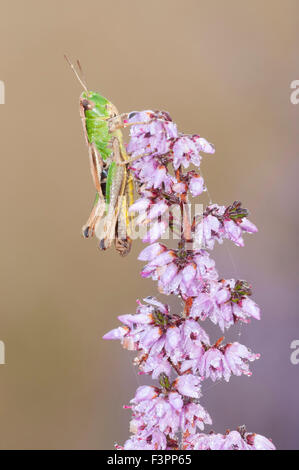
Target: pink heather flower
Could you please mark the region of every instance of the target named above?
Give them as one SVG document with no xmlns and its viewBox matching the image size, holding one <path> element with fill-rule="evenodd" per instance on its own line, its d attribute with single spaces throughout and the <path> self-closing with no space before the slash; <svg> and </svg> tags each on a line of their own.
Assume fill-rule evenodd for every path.
<svg viewBox="0 0 299 470">
<path fill-rule="evenodd" d="M 184 437 L 183 446 L 183 450 L 211 450 L 211 434 L 206 434 L 202 433 L 198 434 L 191 433 L 187 433 Z"/>
<path fill-rule="evenodd" d="M 120 339 L 124 348 L 131 350 L 141 350 L 148 351 L 162 338 L 164 329 L 172 320 L 169 316 L 169 307 L 163 304 L 154 298 L 149 297 L 143 300 L 149 305 L 144 305 L 140 304 L 137 308 L 137 313 L 133 315 L 122 315 L 118 317 L 124 326 L 115 329 L 106 334 L 102 339 Z"/>
<path fill-rule="evenodd" d="M 212 347 L 205 352 L 201 358 L 198 365 L 198 372 L 202 377 L 209 378 L 213 381 L 223 379 L 228 382 L 232 374 L 240 377 L 243 374 L 249 376 L 251 375 L 248 362 L 252 362 L 260 357 L 260 355 L 252 353 L 247 347 L 237 342 L 218 348 L 216 347 Z"/>
<path fill-rule="evenodd" d="M 254 361 L 260 358 L 260 354 L 256 354 L 251 352 L 246 346 L 241 344 L 235 341 L 234 343 L 226 345 L 224 349 L 224 353 L 226 361 L 232 373 L 237 376 L 241 376 L 243 374 L 249 376 L 253 375 L 252 374 L 249 369 L 249 366 L 248 362 Z"/>
<path fill-rule="evenodd" d="M 182 321 L 181 317 L 174 315 L 170 315 L 168 306 L 163 304 L 154 298 L 149 297 L 143 300 L 150 305 L 145 305 L 139 304 L 136 315 L 124 315 L 117 317 L 125 325 L 115 329 L 105 335 L 103 339 L 120 339 L 123 347 L 127 349 L 143 351 L 146 355 L 141 354 L 135 361 L 139 366 L 143 373 L 153 373 L 153 378 L 157 378 L 163 371 L 167 376 L 170 371 L 170 365 L 167 359 L 171 358 L 173 363 L 177 363 L 182 356 L 181 344 L 184 333 L 181 325 Z"/>
<path fill-rule="evenodd" d="M 123 449 L 126 450 L 153 450 L 151 449 L 160 450 L 168 450 L 173 448 L 168 446 L 168 442 L 167 438 L 164 433 L 163 433 L 157 429 L 153 429 L 148 431 L 141 431 L 138 435 L 134 435 L 129 438 L 125 443 Z"/>
<path fill-rule="evenodd" d="M 200 166 L 201 158 L 200 152 L 208 153 L 212 154 L 215 151 L 212 145 L 208 143 L 205 139 L 197 135 L 190 136 L 186 135 L 180 135 L 174 142 L 172 149 L 173 153 L 173 166 L 176 171 L 180 166 L 182 166 L 187 169 L 191 163 L 196 166 Z"/>
<path fill-rule="evenodd" d="M 161 337 L 150 349 L 148 353 L 142 353 L 134 360 L 139 367 L 142 373 L 151 374 L 153 379 L 157 379 L 161 373 L 164 373 L 170 377 L 171 367 L 176 366 L 181 373 L 185 372 L 194 366 L 194 370 L 197 371 L 195 366 L 203 355 L 206 347 L 210 345 L 210 341 L 208 336 L 198 323 L 193 320 L 186 320 L 177 317 L 176 324 L 179 325 L 175 327 L 171 326 L 167 327 L 167 331 Z M 185 382 L 179 382 L 178 386 L 181 387 Z M 189 384 L 186 381 L 186 386 Z"/>
<path fill-rule="evenodd" d="M 190 180 L 189 185 L 189 189 L 191 193 L 194 197 L 198 196 L 203 193 L 206 189 L 204 185 L 204 179 L 199 175 L 194 175 Z"/>
<path fill-rule="evenodd" d="M 167 397 L 161 391 L 157 397 L 148 400 L 146 399 L 137 403 L 136 403 L 135 399 L 131 400 L 133 416 L 130 425 L 131 432 L 138 433 L 143 430 L 151 430 L 155 428 L 159 430 L 163 433 L 174 437 L 179 428 L 180 422 L 180 413 L 169 401 Z"/>
<path fill-rule="evenodd" d="M 197 322 L 192 319 L 185 319 L 180 316 L 170 314 L 168 306 L 161 303 L 154 298 L 149 297 L 143 300 L 149 305 L 144 305 L 140 304 L 135 315 L 125 315 L 119 316 L 119 320 L 123 323 L 123 326 L 116 328 L 105 335 L 103 339 L 119 339 L 124 348 L 131 350 L 141 351 L 134 361 L 138 366 L 142 374 L 151 374 L 153 379 L 157 379 L 163 373 L 169 377 L 171 373 L 172 367 L 175 366 L 183 372 L 189 369 L 195 360 L 199 361 L 199 353 L 204 354 L 204 346 L 209 346 L 210 342 L 209 337 Z M 192 386 L 188 381 L 196 379 L 184 379 L 178 382 L 178 389 L 182 393 L 182 387 Z"/>
<path fill-rule="evenodd" d="M 130 207 L 129 212 L 132 213 L 139 213 L 139 215 L 135 221 L 136 226 L 141 225 L 148 226 L 149 224 L 147 235 L 143 238 L 143 242 L 153 243 L 158 240 L 169 226 L 169 218 L 166 214 L 171 204 L 162 197 L 160 196 L 158 191 L 151 189 L 153 190 L 146 190 L 142 191 L 142 197 L 134 202 Z"/>
<path fill-rule="evenodd" d="M 154 244 L 151 255 L 151 249 L 147 246 L 139 255 L 139 260 L 149 260 L 149 262 L 143 269 L 141 275 L 144 277 L 152 277 L 153 280 L 158 280 L 158 287 L 160 292 L 166 294 L 175 293 L 180 294 L 185 298 L 191 297 L 199 295 L 201 286 L 203 285 L 204 280 L 214 280 L 219 277 L 215 268 L 215 262 L 211 259 L 206 251 L 202 250 L 197 251 L 191 250 L 182 251 L 178 250 L 168 250 L 164 245 L 158 244 Z M 156 257 L 154 253 L 158 253 Z"/>
<path fill-rule="evenodd" d="M 184 349 L 188 355 L 194 351 L 192 350 L 200 348 L 204 344 L 210 344 L 210 340 L 208 335 L 202 327 L 200 326 L 198 322 L 192 319 L 188 318 L 183 321 L 181 326 L 182 336 L 181 340 L 183 343 Z"/>
<path fill-rule="evenodd" d="M 203 218 L 195 225 L 194 232 L 194 236 L 197 246 L 205 247 L 207 249 L 213 249 L 216 239 L 219 243 L 223 243 L 223 232 L 220 231 L 221 227 L 221 223 L 220 223 L 219 219 L 211 214 L 207 214 L 206 210 Z"/>
<path fill-rule="evenodd" d="M 194 298 L 190 312 L 192 318 L 203 320 L 209 318 L 214 324 L 218 324 L 223 331 L 233 325 L 236 321 L 241 321 L 246 323 L 250 322 L 250 318 L 260 319 L 260 309 L 254 301 L 248 297 L 251 293 L 249 286 L 245 281 L 237 281 L 233 280 L 229 280 L 213 281 L 207 282 L 199 296 Z"/>
<path fill-rule="evenodd" d="M 174 177 L 169 173 L 166 166 L 162 163 L 160 163 L 159 159 L 151 156 L 146 156 L 139 159 L 132 163 L 130 167 L 136 178 L 142 183 L 144 183 L 146 188 L 151 188 L 158 189 L 165 188 L 166 191 L 171 191 L 171 187 L 176 181 Z"/>
<path fill-rule="evenodd" d="M 152 374 L 152 379 L 157 379 L 162 372 L 170 377 L 171 366 L 175 365 L 182 373 L 191 368 L 194 361 L 199 360 L 199 356 L 205 352 L 204 345 L 209 345 L 210 341 L 208 336 L 198 323 L 193 320 L 186 320 L 176 317 L 176 327 L 170 325 L 167 330 L 155 344 L 151 348 L 148 354 L 143 353 L 135 360 L 143 374 Z M 182 387 L 185 381 L 177 383 L 179 387 Z M 186 381 L 186 386 L 189 384 Z"/>
<path fill-rule="evenodd" d="M 189 402 L 183 407 L 183 411 L 181 417 L 181 428 L 191 435 L 195 433 L 197 429 L 204 430 L 204 424 L 211 425 L 212 421 L 210 416 L 202 406 L 198 403 L 193 402 Z"/>
<path fill-rule="evenodd" d="M 190 430 L 189 432 L 195 433 L 197 429 L 203 430 L 205 424 L 211 424 L 211 419 L 208 413 L 198 404 L 194 402 L 192 398 L 181 394 L 175 391 L 165 391 L 152 387 L 146 387 L 154 389 L 151 391 L 142 392 L 142 396 L 146 397 L 142 400 L 134 398 L 131 400 L 132 418 L 130 425 L 130 430 L 133 434 L 137 434 L 142 436 L 150 434 L 154 431 L 161 432 L 172 439 L 176 439 L 176 434 L 184 423 Z M 198 388 L 198 385 L 193 385 L 192 390 Z M 140 397 L 140 394 L 137 388 L 137 393 Z M 153 398 L 146 398 L 150 396 Z"/>
<path fill-rule="evenodd" d="M 164 375 L 171 376 L 172 367 L 167 357 L 164 356 L 163 353 L 157 354 L 151 353 L 153 354 L 146 354 L 139 356 L 141 357 L 136 358 L 134 362 L 139 365 L 140 370 L 145 374 L 151 374 L 154 380 L 158 379 L 161 374 L 166 374 Z"/>
<path fill-rule="evenodd" d="M 211 378 L 212 381 L 218 380 L 224 377 L 227 382 L 230 377 L 231 373 L 229 368 L 225 360 L 223 353 L 219 349 L 215 348 L 210 348 L 204 353 L 199 362 L 198 366 L 198 370 L 201 376 L 207 378 Z"/>
<path fill-rule="evenodd" d="M 236 431 L 226 432 L 226 435 L 212 433 L 207 435 L 203 433 L 199 434 L 187 435 L 184 440 L 183 447 L 184 450 L 275 450 L 275 447 L 271 441 L 263 436 Z"/>
<path fill-rule="evenodd" d="M 157 257 L 162 253 L 166 251 L 167 251 L 167 247 L 159 243 L 155 243 L 150 245 L 143 249 L 141 253 L 139 255 L 138 259 L 144 261 L 151 261 Z"/>
<path fill-rule="evenodd" d="M 161 216 L 168 210 L 169 206 L 165 201 L 164 199 L 155 198 L 154 202 L 149 206 L 149 211 L 148 209 L 147 216 L 149 221 L 156 219 L 156 218 Z"/>
<path fill-rule="evenodd" d="M 257 227 L 246 218 L 248 211 L 242 208 L 240 203 L 236 201 L 232 205 L 227 207 L 214 204 L 207 207 L 202 218 L 196 225 L 194 229 L 196 242 L 208 249 L 213 249 L 215 242 L 222 243 L 224 239 L 230 239 L 238 246 L 244 246 L 244 241 L 242 237 L 243 232 L 253 233 L 257 231 Z"/>
<path fill-rule="evenodd" d="M 175 180 L 172 186 L 172 189 L 174 193 L 181 194 L 186 193 L 188 189 L 188 186 L 186 182 L 177 182 Z"/>
<path fill-rule="evenodd" d="M 152 155 L 165 155 L 169 150 L 172 140 L 178 136 L 176 125 L 172 122 L 170 117 L 164 113 L 156 113 L 152 111 L 144 111 L 130 114 L 129 119 L 130 123 L 136 122 L 136 125 L 131 126 L 130 131 L 130 141 L 127 147 L 127 151 L 134 157 L 148 153 Z"/>
<path fill-rule="evenodd" d="M 168 227 L 168 222 L 165 220 L 159 221 L 157 220 L 151 224 L 147 233 L 143 239 L 141 240 L 145 243 L 153 243 L 160 239 L 161 237 L 167 229 Z"/>
<path fill-rule="evenodd" d="M 167 163 L 172 161 L 175 171 L 181 166 L 187 168 L 191 163 L 199 167 L 201 159 L 200 152 L 209 153 L 214 153 L 214 147 L 198 135 L 191 136 L 185 135 L 178 135 L 176 126 L 167 113 L 148 111 L 130 113 L 128 122 L 131 124 L 135 122 L 137 123 L 130 128 L 130 141 L 127 147 L 128 153 L 134 158 L 141 157 L 132 164 L 131 168 L 137 179 L 141 182 L 145 184 L 147 188 L 160 188 L 165 187 L 166 190 L 170 190 L 172 184 L 177 184 L 167 169 Z M 197 181 L 194 178 L 191 182 L 192 189 L 190 193 L 199 195 L 205 190 L 202 178 Z M 180 191 L 184 188 L 176 188 Z"/>
<path fill-rule="evenodd" d="M 257 434 L 251 434 L 247 433 L 246 436 L 246 440 L 250 446 L 252 446 L 254 450 L 277 450 L 272 442 L 272 441 L 261 435 Z"/>
<path fill-rule="evenodd" d="M 188 136 L 182 136 L 177 138 L 173 146 L 173 166 L 176 171 L 181 165 L 185 168 L 188 168 L 191 163 L 197 166 L 200 166 L 201 158 L 198 148 L 192 138 Z"/>
<path fill-rule="evenodd" d="M 199 450 L 250 450 L 248 445 L 242 438 L 240 434 L 236 431 L 231 431 L 228 435 L 214 434 L 207 435 L 203 434 L 192 436 L 191 435 L 189 439 L 187 438 L 184 448 L 190 450 L 190 449 Z"/>
<path fill-rule="evenodd" d="M 177 389 L 179 393 L 185 396 L 186 396 L 199 399 L 201 395 L 200 389 L 201 385 L 201 378 L 190 374 L 180 376 L 175 380 L 174 385 L 175 389 Z"/>
<path fill-rule="evenodd" d="M 239 224 L 242 230 L 249 233 L 256 233 L 258 230 L 256 226 L 245 217 L 244 217 L 240 223 Z"/>
<path fill-rule="evenodd" d="M 238 343 L 229 344 L 222 347 L 210 347 L 209 337 L 196 321 L 176 316 L 171 316 L 167 306 L 152 298 L 146 298 L 147 305 L 139 305 L 135 315 L 123 315 L 119 317 L 125 326 L 113 330 L 103 337 L 106 339 L 120 339 L 123 346 L 128 349 L 142 351 L 135 361 L 139 366 L 142 373 L 152 374 L 153 379 L 157 379 L 163 373 L 169 377 L 171 373 L 171 366 L 176 365 L 181 373 L 191 370 L 193 374 L 198 374 L 202 377 L 210 378 L 214 381 L 223 378 L 228 381 L 231 375 L 250 374 L 248 362 L 257 359 L 260 355 L 253 354 L 244 346 Z M 201 379 L 189 373 L 180 377 L 174 382 L 174 386 L 181 394 L 195 398 L 200 398 L 200 385 Z"/>
<path fill-rule="evenodd" d="M 239 225 L 237 225 L 234 221 L 230 220 L 224 220 L 223 225 L 225 236 L 231 240 L 236 244 L 236 245 L 244 247 L 244 242 L 242 236 L 242 230 Z"/>
<path fill-rule="evenodd" d="M 148 386 L 139 386 L 137 390 L 134 399 L 133 398 L 135 404 L 138 403 L 142 402 L 146 400 L 151 400 L 158 396 L 159 392 L 159 391 L 156 387 Z"/>
<path fill-rule="evenodd" d="M 213 154 L 215 153 L 215 149 L 213 145 L 214 144 L 209 143 L 206 139 L 201 137 L 197 135 L 193 135 L 193 140 L 199 152 L 203 152 L 209 154 Z"/>
</svg>

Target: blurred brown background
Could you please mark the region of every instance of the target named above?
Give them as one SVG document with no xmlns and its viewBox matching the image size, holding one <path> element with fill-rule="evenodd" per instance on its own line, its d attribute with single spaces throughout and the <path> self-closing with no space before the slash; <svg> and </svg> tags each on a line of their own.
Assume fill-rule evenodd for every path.
<svg viewBox="0 0 299 470">
<path fill-rule="evenodd" d="M 0 59 L 0 78 L 6 84 L 6 104 L 0 106 L 1 134 L 1 297 L 0 338 L 6 345 L 6 365 L 0 366 L 0 449 L 112 449 L 115 441 L 122 443 L 128 436 L 129 412 L 121 409 L 133 395 L 137 385 L 146 380 L 136 377 L 129 354 L 121 349 L 119 343 L 101 341 L 101 336 L 117 324 L 116 315 L 135 311 L 135 299 L 156 293 L 156 284 L 138 277 L 142 265 L 136 259 L 142 243 L 137 241 L 129 258 L 121 259 L 114 251 L 99 253 L 95 240 L 84 241 L 79 232 L 89 213 L 94 194 L 78 112 L 79 86 L 63 58 L 64 52 L 84 63 L 89 86 L 110 98 L 121 111 L 151 108 L 167 109 L 183 131 L 198 132 L 216 145 L 216 156 L 204 158 L 203 170 L 213 201 L 223 205 L 239 198 L 251 212 L 251 218 L 259 227 L 260 233 L 246 239 L 246 248 L 238 249 L 228 243 L 214 252 L 222 276 L 245 278 L 254 284 L 254 297 L 264 310 L 262 320 L 241 329 L 241 341 L 263 356 L 253 367 L 253 378 L 235 378 L 228 384 L 205 383 L 203 401 L 214 420 L 213 429 L 220 433 L 246 422 L 248 430 L 271 436 L 280 449 L 299 449 L 298 400 L 299 367 L 290 363 L 290 342 L 299 338 L 296 276 L 298 272 L 296 191 L 298 174 L 298 145 L 299 107 L 290 103 L 290 83 L 299 77 L 299 4 L 297 0 L 269 0 L 245 2 L 234 0 L 137 1 L 65 0 L 37 1 L 3 0 L 1 4 Z M 237 339 L 241 328 L 235 327 L 226 337 Z M 217 327 L 209 330 L 216 340 L 221 334 Z"/>
</svg>

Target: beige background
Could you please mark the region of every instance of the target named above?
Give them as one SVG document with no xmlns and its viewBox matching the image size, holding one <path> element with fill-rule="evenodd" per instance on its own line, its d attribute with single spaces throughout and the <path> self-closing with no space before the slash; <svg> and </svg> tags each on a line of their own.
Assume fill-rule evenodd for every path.
<svg viewBox="0 0 299 470">
<path fill-rule="evenodd" d="M 259 234 L 247 238 L 246 248 L 241 250 L 227 244 L 215 252 L 220 273 L 227 277 L 237 276 L 253 281 L 255 298 L 263 308 L 263 320 L 242 329 L 241 341 L 263 354 L 261 360 L 253 366 L 254 376 L 233 379 L 229 384 L 205 384 L 203 402 L 214 419 L 214 428 L 218 433 L 246 422 L 249 430 L 269 435 L 280 448 L 299 448 L 298 425 L 298 367 L 290 363 L 290 342 L 299 338 L 296 288 L 297 262 L 297 211 L 295 195 L 297 185 L 299 107 L 290 103 L 290 82 L 299 78 L 299 2 L 295 0 L 253 0 L 249 2 L 233 0 L 134 1 L 2 0 L 0 10 L 0 78 L 6 84 L 6 104 L 0 106 L 1 134 L 1 295 L 0 338 L 6 345 L 7 366 L 0 366 L 0 449 L 111 449 L 115 441 L 122 443 L 128 435 L 129 412 L 122 409 L 132 396 L 138 383 L 144 383 L 144 379 L 136 378 L 128 353 L 121 350 L 119 344 L 101 341 L 101 336 L 117 324 L 116 315 L 134 311 L 136 298 L 156 293 L 156 285 L 139 277 L 141 265 L 136 259 L 142 243 L 137 242 L 130 257 L 123 259 L 113 252 L 99 253 L 94 240 L 85 242 L 80 235 L 81 226 L 87 219 L 94 193 L 78 113 L 78 97 L 81 90 L 63 59 L 64 52 L 83 62 L 90 88 L 100 91 L 113 101 L 121 111 L 151 108 L 167 109 L 183 131 L 200 133 L 216 145 L 216 156 L 204 160 L 203 169 L 213 201 L 224 204 L 239 198 L 251 211 L 251 218 L 260 228 Z M 213 338 L 219 338 L 220 330 L 209 328 Z M 237 339 L 238 327 L 226 337 Z"/>
</svg>

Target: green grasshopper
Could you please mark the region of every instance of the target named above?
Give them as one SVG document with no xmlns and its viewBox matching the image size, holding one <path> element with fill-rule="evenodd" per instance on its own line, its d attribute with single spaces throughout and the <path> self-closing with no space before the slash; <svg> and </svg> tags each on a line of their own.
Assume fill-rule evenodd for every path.
<svg viewBox="0 0 299 470">
<path fill-rule="evenodd" d="M 133 179 L 126 165 L 131 161 L 126 152 L 123 140 L 122 129 L 126 126 L 124 122 L 125 113 L 120 115 L 116 107 L 108 100 L 98 93 L 87 90 L 86 84 L 80 63 L 77 61 L 80 74 L 65 55 L 67 61 L 71 67 L 84 90 L 80 97 L 80 114 L 85 138 L 88 148 L 91 172 L 96 190 L 96 195 L 93 207 L 87 222 L 82 228 L 83 236 L 88 239 L 95 234 L 100 240 L 99 248 L 105 250 L 110 247 L 114 239 L 116 250 L 123 256 L 128 255 L 132 242 L 130 235 L 132 220 L 128 213 L 128 208 L 134 201 L 134 192 Z"/>
</svg>

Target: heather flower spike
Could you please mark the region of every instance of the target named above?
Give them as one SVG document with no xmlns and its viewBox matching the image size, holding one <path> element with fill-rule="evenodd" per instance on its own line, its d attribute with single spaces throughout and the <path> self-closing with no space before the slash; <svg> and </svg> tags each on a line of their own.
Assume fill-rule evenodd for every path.
<svg viewBox="0 0 299 470">
<path fill-rule="evenodd" d="M 260 309 L 252 298 L 251 286 L 242 279 L 221 279 L 210 253 L 216 242 L 221 243 L 227 238 L 238 246 L 244 246 L 243 234 L 257 232 L 256 226 L 248 220 L 248 211 L 237 201 L 227 207 L 214 204 L 207 206 L 202 213 L 191 218 L 186 207 L 206 190 L 205 182 L 200 172 L 201 156 L 215 153 L 213 145 L 198 135 L 181 135 L 167 112 L 147 111 L 129 113 L 130 139 L 126 150 L 132 158 L 130 168 L 139 189 L 139 198 L 130 208 L 130 214 L 137 215 L 136 224 L 144 226 L 146 230 L 143 242 L 148 243 L 138 257 L 145 264 L 141 273 L 142 277 L 149 277 L 158 282 L 158 291 L 163 294 L 178 296 L 183 304 L 182 308 L 172 312 L 168 305 L 153 297 L 147 297 L 142 302 L 138 301 L 136 312 L 119 316 L 121 325 L 105 335 L 103 339 L 118 339 L 125 349 L 136 351 L 134 362 L 141 374 L 151 375 L 155 383 L 151 386 L 140 386 L 130 404 L 132 415 L 130 426 L 131 437 L 117 449 L 191 450 L 275 450 L 272 441 L 258 434 L 247 432 L 244 426 L 224 434 L 218 434 L 205 427 L 212 425 L 211 417 L 200 403 L 202 394 L 202 383 L 207 380 L 216 381 L 223 379 L 228 382 L 232 376 L 251 375 L 250 364 L 260 357 L 246 346 L 238 342 L 226 343 L 223 332 L 238 322 L 248 323 L 253 319 L 260 320 Z M 202 325 L 207 320 L 218 326 L 222 333 L 214 338 L 209 338 Z M 171 247 L 159 240 L 167 230 L 177 235 L 175 247 Z"/>
</svg>

